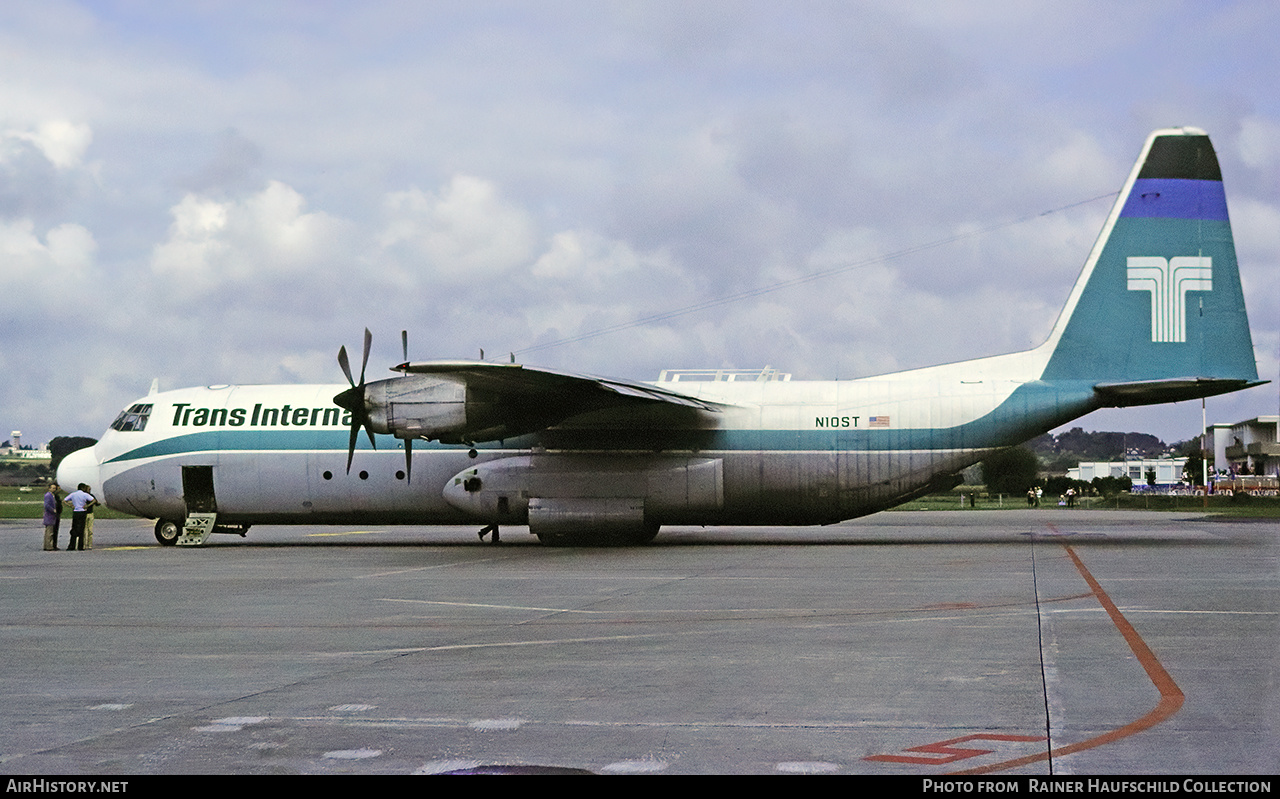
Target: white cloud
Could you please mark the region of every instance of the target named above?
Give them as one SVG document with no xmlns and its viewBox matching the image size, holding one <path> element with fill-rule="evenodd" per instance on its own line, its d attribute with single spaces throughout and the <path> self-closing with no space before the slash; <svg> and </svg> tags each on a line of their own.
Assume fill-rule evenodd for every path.
<svg viewBox="0 0 1280 799">
<path fill-rule="evenodd" d="M 1046 184 L 1056 186 L 1071 186 L 1082 192 L 1092 191 L 1101 186 L 1117 184 L 1123 180 L 1123 175 L 1116 174 L 1124 166 L 1114 162 L 1105 151 L 1099 137 L 1080 130 L 1068 131 L 1065 140 L 1043 153 L 1038 162 L 1038 178 Z"/>
<path fill-rule="evenodd" d="M 173 220 L 168 239 L 155 248 L 151 261 L 152 269 L 157 275 L 178 278 L 192 293 L 209 288 L 217 282 L 217 262 L 224 257 L 230 245 L 223 239 L 227 224 L 228 205 L 188 194 L 180 203 L 171 209 Z"/>
<path fill-rule="evenodd" d="M 385 200 L 386 221 L 378 238 L 379 245 L 399 261 L 402 272 L 419 274 L 425 282 L 437 284 L 467 283 L 477 286 L 483 281 L 495 280 L 517 267 L 531 262 L 536 244 L 535 224 L 526 212 L 502 199 L 492 181 L 468 175 L 456 175 L 436 194 L 413 189 L 391 193 Z"/>
<path fill-rule="evenodd" d="M 33 145 L 58 169 L 65 170 L 79 165 L 93 138 L 90 126 L 83 123 L 75 123 L 65 120 L 49 120 L 27 129 L 9 129 L 0 133 L 0 162 L 12 156 L 16 146 L 23 142 Z"/>
<path fill-rule="evenodd" d="M 533 264 L 530 272 L 535 278 L 561 283 L 581 294 L 591 293 L 597 295 L 603 291 L 616 290 L 618 281 L 639 275 L 654 275 L 659 272 L 670 273 L 674 269 L 668 256 L 662 253 L 640 253 L 624 241 L 612 240 L 590 230 L 561 231 L 553 235 L 546 250 Z"/>
<path fill-rule="evenodd" d="M 56 291 L 73 294 L 78 288 L 88 290 L 91 286 L 89 280 L 97 246 L 91 233 L 84 226 L 68 223 L 49 229 L 42 239 L 31 220 L 20 220 L 12 222 L 0 221 L 0 259 L 4 264 L 4 283 L 23 297 L 23 302 L 49 300 L 47 292 Z"/>
<path fill-rule="evenodd" d="M 1237 146 L 1240 158 L 1249 167 L 1260 170 L 1274 170 L 1280 167 L 1280 121 L 1273 119 L 1251 115 L 1240 120 L 1240 131 L 1237 141 Z"/>
<path fill-rule="evenodd" d="M 1233 234 L 1240 258 L 1268 258 L 1273 264 L 1280 260 L 1280 206 L 1246 197 L 1233 202 L 1230 209 Z"/>
<path fill-rule="evenodd" d="M 342 221 L 322 212 L 304 213 L 304 200 L 296 190 L 278 181 L 271 181 L 262 191 L 238 201 L 219 201 L 190 193 L 169 210 L 173 220 L 166 240 L 155 246 L 151 260 L 152 273 L 168 281 L 170 289 L 189 297 L 222 287 L 242 284 L 254 277 L 268 279 L 276 275 L 296 273 L 323 265 L 332 257 L 346 227 Z"/>
<path fill-rule="evenodd" d="M 589 258 L 581 232 L 571 232 L 567 231 L 553 235 L 550 249 L 533 264 L 532 272 L 535 277 L 561 280 L 582 275 L 589 263 Z"/>
</svg>

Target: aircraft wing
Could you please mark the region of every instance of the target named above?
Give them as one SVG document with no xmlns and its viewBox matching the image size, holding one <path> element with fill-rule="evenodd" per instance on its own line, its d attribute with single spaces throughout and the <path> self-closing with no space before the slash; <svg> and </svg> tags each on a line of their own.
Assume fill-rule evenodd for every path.
<svg viewBox="0 0 1280 799">
<path fill-rule="evenodd" d="M 495 394 L 514 397 L 545 396 L 558 397 L 572 404 L 590 399 L 597 400 L 610 395 L 695 408 L 716 412 L 720 405 L 676 392 L 641 383 L 561 372 L 516 364 L 464 361 L 430 361 L 402 364 L 392 369 L 407 374 L 430 374 Z"/>
<path fill-rule="evenodd" d="M 499 440 L 542 430 L 579 414 L 614 408 L 666 407 L 717 413 L 722 405 L 643 383 L 573 374 L 521 365 L 470 361 L 431 361 L 402 364 L 392 369 L 406 376 L 369 383 L 364 392 L 365 407 L 374 432 L 388 432 L 401 438 L 424 438 L 453 443 Z"/>
</svg>

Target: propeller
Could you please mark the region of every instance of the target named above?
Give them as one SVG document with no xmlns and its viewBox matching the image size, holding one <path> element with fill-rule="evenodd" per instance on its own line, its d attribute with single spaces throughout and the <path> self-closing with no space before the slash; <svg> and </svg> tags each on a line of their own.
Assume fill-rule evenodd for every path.
<svg viewBox="0 0 1280 799">
<path fill-rule="evenodd" d="M 411 483 L 412 455 L 412 437 L 404 439 L 405 463 L 406 481 L 407 485 Z M 407 330 L 403 330 L 401 335 L 402 341 L 403 363 L 407 364 L 409 360 L 408 355 L 408 337 Z M 405 371 L 403 375 L 407 376 L 409 372 Z"/>
<path fill-rule="evenodd" d="M 372 447 L 376 450 L 376 444 L 367 411 L 364 397 L 365 383 L 365 370 L 370 352 L 372 335 L 366 327 L 364 334 L 363 353 L 359 384 L 353 378 L 345 345 L 339 348 L 338 361 L 351 387 L 333 397 L 335 404 L 351 412 L 352 418 L 347 466 L 347 473 L 349 474 L 360 429 L 364 427 Z"/>
</svg>

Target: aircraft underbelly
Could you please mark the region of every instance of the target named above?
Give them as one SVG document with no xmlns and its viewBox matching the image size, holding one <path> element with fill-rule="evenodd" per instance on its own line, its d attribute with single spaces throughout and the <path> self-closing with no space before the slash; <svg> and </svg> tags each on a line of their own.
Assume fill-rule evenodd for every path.
<svg viewBox="0 0 1280 799">
<path fill-rule="evenodd" d="M 725 506 L 718 514 L 694 523 L 763 524 L 831 523 L 880 510 L 934 482 L 979 460 L 987 450 L 938 450 L 781 452 L 773 451 L 726 453 L 725 458 Z"/>
</svg>

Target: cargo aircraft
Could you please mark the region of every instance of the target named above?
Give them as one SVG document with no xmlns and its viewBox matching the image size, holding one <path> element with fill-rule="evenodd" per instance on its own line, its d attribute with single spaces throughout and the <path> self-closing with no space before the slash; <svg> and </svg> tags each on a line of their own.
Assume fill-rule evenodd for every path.
<svg viewBox="0 0 1280 799">
<path fill-rule="evenodd" d="M 859 379 L 799 382 L 772 371 L 725 373 L 668 372 L 655 384 L 608 379 L 483 360 L 408 362 L 393 368 L 400 376 L 365 382 L 371 337 L 366 329 L 360 376 L 355 379 L 344 347 L 338 358 L 349 385 L 203 386 L 150 394 L 128 405 L 95 446 L 68 455 L 57 472 L 61 485 L 91 484 L 107 507 L 155 520 L 160 543 L 202 543 L 211 530 L 243 533 L 251 524 L 479 524 L 497 540 L 499 525 L 525 526 L 545 544 L 639 544 L 651 541 L 662 525 L 821 525 L 869 514 L 955 483 L 959 470 L 1099 408 L 1174 402 L 1236 391 L 1259 384 L 1218 161 L 1205 132 L 1179 127 L 1150 134 L 1046 342 L 1027 351 Z"/>
</svg>

